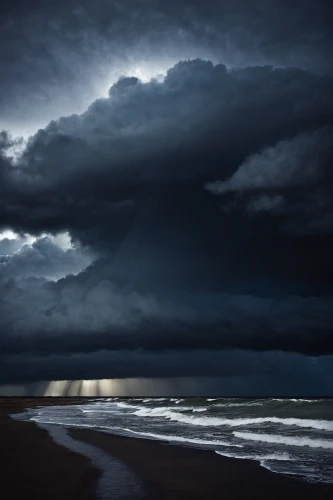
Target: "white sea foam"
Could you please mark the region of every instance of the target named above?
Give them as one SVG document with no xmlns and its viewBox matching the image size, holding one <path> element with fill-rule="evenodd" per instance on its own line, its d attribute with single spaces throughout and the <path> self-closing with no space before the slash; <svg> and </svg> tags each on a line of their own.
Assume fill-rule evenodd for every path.
<svg viewBox="0 0 333 500">
<path fill-rule="evenodd" d="M 295 459 L 286 453 L 273 453 L 265 455 L 258 455 L 254 454 L 250 455 L 244 455 L 234 454 L 222 451 L 217 451 L 216 449 L 215 453 L 227 457 L 241 459 L 247 459 L 259 461 L 264 460 L 290 461 L 292 461 Z"/>
<path fill-rule="evenodd" d="M 134 409 L 141 408 L 141 406 L 137 405 L 133 405 L 128 403 L 118 402 L 116 402 L 117 407 L 121 408 L 130 409 Z"/>
<path fill-rule="evenodd" d="M 108 427 L 105 427 L 93 424 L 74 423 L 64 422 L 60 422 L 55 420 L 39 418 L 37 417 L 31 417 L 30 420 L 42 424 L 47 424 L 58 425 L 64 427 L 72 427 L 99 428 L 103 428 L 108 429 Z"/>
<path fill-rule="evenodd" d="M 308 481 L 318 481 L 318 472 L 315 467 L 308 464 L 306 466 L 295 457 L 283 452 L 269 453 L 264 455 L 256 454 L 243 455 L 222 451 L 216 451 L 217 454 L 222 456 L 240 459 L 248 459 L 258 461 L 262 467 L 267 469 L 272 472 L 290 475 L 294 475 L 305 476 Z M 323 481 L 323 478 L 319 479 Z"/>
<path fill-rule="evenodd" d="M 97 409 L 88 409 L 80 408 L 80 411 L 83 413 L 93 413 L 98 414 L 103 412 L 104 414 L 105 412 L 105 410 L 99 409 L 101 408 Z"/>
<path fill-rule="evenodd" d="M 179 405 L 176 407 L 177 411 L 175 411 L 175 406 L 166 406 L 148 407 L 140 405 L 134 406 L 127 405 L 123 408 L 133 408 L 138 411 L 133 413 L 137 415 L 139 411 L 141 416 L 164 416 L 170 414 L 177 414 L 177 412 L 184 411 L 202 412 L 207 410 L 207 408 L 199 408 L 195 406 L 185 406 Z M 143 415 L 146 413 L 148 415 Z"/>
<path fill-rule="evenodd" d="M 318 401 L 318 400 L 301 399 L 293 399 L 295 398 L 291 399 L 288 401 L 297 402 L 305 402 L 314 403 Z"/>
<path fill-rule="evenodd" d="M 159 434 L 143 432 L 135 431 L 131 429 L 126 428 L 122 428 L 122 430 L 138 435 L 145 437 L 150 437 L 161 440 L 179 442 L 197 444 L 207 445 L 214 446 L 221 446 L 242 448 L 242 445 L 236 444 L 232 444 L 224 441 L 216 440 L 209 440 L 183 437 L 179 436 Z"/>
<path fill-rule="evenodd" d="M 290 463 L 286 464 L 286 467 L 281 466 L 281 462 L 274 461 L 268 460 L 261 460 L 260 465 L 265 468 L 272 472 L 281 474 L 290 475 L 304 476 L 307 482 L 318 482 L 318 480 L 321 482 L 332 482 L 326 480 L 326 478 L 321 476 L 321 475 L 315 467 L 311 466 L 304 466 L 304 464 L 298 464 L 295 462 L 292 463 L 292 468 Z"/>
<path fill-rule="evenodd" d="M 262 406 L 262 402 L 251 402 L 247 403 L 220 403 L 213 406 L 215 407 L 247 407 L 258 406 Z"/>
<path fill-rule="evenodd" d="M 311 399 L 293 398 L 283 398 L 285 399 L 279 398 L 272 398 L 272 401 L 287 402 L 291 401 L 294 402 L 305 402 L 314 403 L 319 401 L 321 400 Z"/>
<path fill-rule="evenodd" d="M 308 419 L 292 418 L 265 417 L 243 418 L 226 419 L 226 418 L 204 416 L 202 417 L 198 417 L 186 415 L 171 410 L 167 407 L 149 409 L 147 408 L 142 408 L 134 412 L 135 415 L 145 417 L 163 417 L 172 421 L 177 421 L 198 426 L 228 426 L 232 427 L 254 425 L 252 424 L 273 423 L 289 426 L 295 426 L 303 428 L 311 428 L 319 430 L 333 431 L 333 421 Z"/>
<path fill-rule="evenodd" d="M 283 436 L 271 434 L 260 433 L 242 432 L 234 431 L 233 434 L 235 437 L 240 438 L 246 440 L 257 441 L 275 444 L 281 444 L 289 446 L 295 446 L 316 448 L 333 449 L 333 440 L 321 439 L 315 439 L 307 437 L 295 436 Z"/>
</svg>

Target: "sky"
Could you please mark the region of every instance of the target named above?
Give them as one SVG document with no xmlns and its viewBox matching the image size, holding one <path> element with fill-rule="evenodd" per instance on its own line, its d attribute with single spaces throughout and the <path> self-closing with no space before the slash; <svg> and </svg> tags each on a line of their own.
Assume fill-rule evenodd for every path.
<svg viewBox="0 0 333 500">
<path fill-rule="evenodd" d="M 178 393 L 176 380 L 187 380 L 184 389 L 193 395 L 196 387 L 210 395 L 332 395 L 333 379 L 333 100 L 333 36 L 330 24 L 333 6 L 321 0 L 206 0 L 129 0 L 63 1 L 3 1 L 0 16 L 0 253 L 0 391 L 17 393 L 23 387 L 47 387 L 52 381 L 105 380 L 149 380 L 142 391 Z"/>
</svg>

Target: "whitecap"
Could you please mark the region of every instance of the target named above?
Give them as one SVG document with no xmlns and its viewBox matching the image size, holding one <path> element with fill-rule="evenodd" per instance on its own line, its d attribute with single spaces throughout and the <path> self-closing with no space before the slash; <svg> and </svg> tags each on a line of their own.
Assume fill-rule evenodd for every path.
<svg viewBox="0 0 333 500">
<path fill-rule="evenodd" d="M 161 408 L 145 409 L 140 409 L 134 412 L 135 415 L 145 417 L 163 417 L 172 421 L 177 421 L 198 426 L 228 426 L 232 427 L 241 426 L 247 426 L 255 424 L 270 423 L 274 423 L 289 426 L 295 426 L 303 428 L 311 428 L 321 430 L 333 431 L 333 421 L 308 419 L 292 418 L 264 417 L 242 418 L 226 419 L 226 418 L 203 416 L 205 417 L 198 417 L 186 415 L 171 410 L 167 407 L 163 407 Z"/>
<path fill-rule="evenodd" d="M 197 444 L 215 446 L 221 446 L 242 448 L 242 445 L 236 444 L 231 444 L 231 443 L 219 440 L 208 440 L 197 438 L 191 438 L 179 436 L 159 434 L 144 432 L 135 431 L 131 429 L 125 428 L 121 428 L 121 430 L 128 432 L 145 437 L 151 437 L 155 439 L 183 443 Z"/>
<path fill-rule="evenodd" d="M 234 431 L 233 434 L 235 437 L 246 440 L 256 441 L 275 444 L 281 444 L 289 446 L 295 446 L 316 448 L 333 449 L 333 440 L 321 439 L 316 439 L 307 437 L 297 436 L 285 436 L 270 434 L 260 433 L 242 432 Z"/>
</svg>

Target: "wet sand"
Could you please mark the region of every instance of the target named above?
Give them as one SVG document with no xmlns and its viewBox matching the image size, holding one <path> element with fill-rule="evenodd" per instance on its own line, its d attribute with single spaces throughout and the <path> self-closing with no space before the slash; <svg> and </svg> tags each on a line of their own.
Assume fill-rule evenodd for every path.
<svg viewBox="0 0 333 500">
<path fill-rule="evenodd" d="M 101 472 L 92 466 L 88 458 L 73 452 L 55 443 L 49 436 L 47 431 L 39 428 L 34 422 L 14 420 L 8 415 L 15 413 L 22 413 L 27 408 L 50 405 L 71 404 L 79 403 L 79 398 L 0 398 L 0 471 L 1 497 L 5 500 L 91 500 L 96 498 L 95 492 L 97 481 L 100 476 Z"/>
<path fill-rule="evenodd" d="M 168 500 L 263 499 L 267 500 L 299 497 L 305 500 L 324 500 L 333 498 L 333 485 L 310 484 L 298 479 L 273 473 L 261 467 L 258 462 L 247 460 L 239 460 L 220 456 L 211 451 L 173 445 L 162 442 L 116 436 L 97 431 L 70 428 L 68 432 L 71 437 L 95 446 L 119 460 L 140 477 L 150 500 Z M 35 423 L 13 420 L 8 416 L 12 413 L 23 412 L 25 408 L 50 405 L 73 404 L 82 402 L 82 398 L 0 398 L 1 453 L 1 486 L 6 493 L 5 500 L 33 498 L 34 500 L 77 499 L 83 500 L 96 498 L 96 486 L 101 473 L 88 458 L 60 446 L 51 439 L 46 430 L 39 428 Z"/>
</svg>

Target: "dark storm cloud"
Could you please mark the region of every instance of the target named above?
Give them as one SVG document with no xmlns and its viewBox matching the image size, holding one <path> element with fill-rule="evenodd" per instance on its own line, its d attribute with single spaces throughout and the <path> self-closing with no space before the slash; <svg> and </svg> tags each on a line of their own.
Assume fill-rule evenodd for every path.
<svg viewBox="0 0 333 500">
<path fill-rule="evenodd" d="M 247 158 L 229 180 L 213 183 L 207 187 L 213 192 L 220 194 L 230 192 L 263 190 L 285 188 L 297 186 L 309 186 L 317 183 L 330 174 L 329 169 L 329 163 L 332 157 L 333 149 L 333 128 L 329 128 L 301 134 L 289 140 L 284 140 L 275 145 Z"/>
<path fill-rule="evenodd" d="M 222 196 L 231 193 L 235 196 L 231 201 L 225 196 L 225 209 L 230 210 L 244 209 L 252 214 L 269 213 L 280 215 L 284 213 L 289 215 L 285 229 L 293 232 L 314 233 L 332 232 L 333 212 L 332 196 L 333 190 L 331 164 L 333 156 L 333 127 L 328 127 L 297 135 L 291 139 L 279 141 L 275 146 L 266 148 L 255 154 L 249 156 L 229 179 L 207 183 L 206 188 L 213 193 Z"/>
<path fill-rule="evenodd" d="M 330 394 L 332 379 L 331 365 L 333 359 L 331 355 L 318 358 L 310 358 L 294 353 L 270 352 L 261 353 L 237 350 L 231 351 L 202 350 L 198 351 L 141 352 L 109 351 L 101 351 L 93 354 L 53 355 L 46 357 L 30 354 L 12 356 L 6 359 L 1 358 L 1 379 L 4 384 L 11 383 L 15 384 L 41 381 L 41 375 L 45 376 L 45 380 L 59 380 L 60 372 L 63 380 L 81 380 L 106 378 L 151 377 L 222 377 L 214 381 L 210 378 L 209 385 L 220 395 L 252 395 L 256 394 L 267 395 L 313 395 L 317 396 Z M 207 386 L 203 392 L 193 379 L 190 389 L 192 395 L 206 394 Z M 173 395 L 171 379 L 170 393 L 164 387 L 164 394 Z M 137 394 L 142 395 L 139 387 Z M 182 395 L 187 394 L 185 389 Z"/>
<path fill-rule="evenodd" d="M 322 209 L 313 211 L 311 203 L 321 207 L 324 199 L 329 199 L 331 178 L 329 168 L 331 128 L 333 124 L 332 78 L 297 69 L 254 66 L 232 71 L 203 60 L 182 61 L 169 70 L 164 81 L 139 82 L 136 78 L 123 78 L 110 89 L 108 98 L 98 99 L 82 114 L 58 118 L 31 138 L 22 157 L 14 162 L 3 153 L 0 159 L 0 223 L 5 228 L 37 235 L 43 232 L 69 231 L 79 248 L 94 249 L 100 260 L 85 271 L 53 283 L 37 278 L 23 279 L 26 264 L 31 277 L 46 275 L 33 273 L 34 263 L 22 264 L 20 275 L 1 284 L 0 320 L 5 379 L 10 382 L 10 370 L 18 356 L 17 370 L 29 378 L 29 370 L 34 371 L 32 353 L 39 358 L 40 377 L 80 378 L 163 374 L 185 374 L 187 365 L 181 361 L 188 351 L 233 349 L 263 351 L 291 351 L 308 355 L 322 355 L 333 352 L 332 337 L 333 312 L 331 289 L 333 273 L 329 201 Z M 155 361 L 136 371 L 122 360 L 121 369 L 101 375 L 88 368 L 97 351 L 112 350 L 115 357 L 131 359 L 139 349 L 152 352 L 159 359 L 165 351 L 182 352 L 175 367 L 171 368 L 171 356 L 160 372 Z M 325 229 L 320 240 L 308 235 L 306 246 L 294 224 L 303 207 L 311 207 L 310 223 L 317 216 Z M 218 178 L 228 189 L 216 197 L 204 186 Z M 221 210 L 221 205 L 238 203 L 230 189 L 234 182 L 244 210 Z M 202 373 L 211 373 L 208 355 L 201 364 Z M 82 368 L 70 371 L 69 358 L 77 359 Z M 52 247 L 48 249 L 46 269 L 52 269 Z M 54 356 L 47 368 L 43 358 L 45 354 Z M 325 277 L 320 279 L 318 271 L 324 265 Z"/>
<path fill-rule="evenodd" d="M 298 0 L 291 3 L 286 0 L 239 0 L 235 1 L 211 0 L 204 2 L 197 0 L 180 1 L 140 0 L 128 0 L 119 2 L 103 0 L 93 2 L 73 0 L 59 0 L 50 7 L 41 0 L 26 2 L 2 2 L 0 34 L 1 56 L 0 63 L 3 70 L 0 91 L 0 107 L 4 123 L 10 123 L 10 128 L 19 131 L 34 130 L 55 116 L 59 111 L 79 112 L 92 100 L 103 93 L 101 88 L 139 62 L 155 64 L 158 73 L 158 66 L 184 58 L 205 57 L 234 67 L 257 64 L 270 64 L 280 66 L 292 66 L 323 72 L 333 72 L 333 38 L 331 32 L 332 5 L 328 1 Z"/>
<path fill-rule="evenodd" d="M 328 357 L 324 360 L 313 359 L 311 363 L 305 357 L 300 361 L 292 358 L 293 369 L 286 371 L 283 366 L 283 359 L 280 359 L 280 368 L 262 373 L 235 374 L 215 376 L 196 376 L 157 378 L 136 378 L 89 380 L 75 379 L 47 381 L 40 381 L 29 383 L 14 384 L 0 385 L 0 395 L 9 396 L 85 396 L 96 397 L 100 396 L 141 397 L 165 396 L 178 397 L 190 396 L 221 397 L 268 397 L 320 397 L 329 395 L 332 384 L 332 377 L 329 370 L 332 359 Z M 237 357 L 236 367 L 241 360 L 244 365 L 244 358 Z M 262 359 L 257 356 L 256 365 L 262 364 Z M 271 359 L 276 362 L 276 355 L 272 352 Z"/>
<path fill-rule="evenodd" d="M 55 283 L 34 279 L 10 281 L 2 285 L 2 300 L 0 305 L 1 325 L 1 352 L 9 354 L 29 351 L 47 354 L 56 353 L 94 352 L 105 348 L 113 350 L 129 350 L 144 349 L 148 350 L 189 349 L 251 349 L 262 351 L 274 349 L 320 355 L 333 353 L 331 327 L 333 320 L 333 297 L 307 297 L 287 296 L 280 299 L 250 295 L 175 291 L 168 295 L 138 292 L 131 287 L 120 287 L 100 275 L 93 266 L 77 276 L 69 276 Z"/>
<path fill-rule="evenodd" d="M 29 231 L 67 227 L 73 229 L 81 225 L 84 213 L 86 226 L 95 226 L 99 217 L 112 219 L 115 205 L 125 199 L 135 200 L 136 196 L 147 198 L 147 192 L 157 192 L 159 184 L 177 180 L 208 178 L 219 174 L 224 176 L 231 175 L 245 156 L 282 139 L 317 126 L 331 124 L 333 112 L 330 96 L 333 87 L 331 78 L 319 76 L 295 69 L 274 69 L 270 67 L 256 67 L 228 72 L 223 65 L 214 66 L 210 61 L 195 60 L 178 64 L 169 71 L 163 83 L 155 81 L 144 84 L 132 79 L 123 79 L 112 87 L 109 98 L 96 100 L 85 113 L 58 119 L 32 137 L 20 162 L 14 168 L 2 167 L 2 175 L 8 186 L 2 200 L 3 210 L 2 220 L 9 224 Z M 289 173 L 288 164 L 284 167 L 285 176 L 298 175 L 302 152 Z M 315 132 L 308 131 L 313 143 L 319 141 Z M 307 172 L 311 175 L 311 161 Z"/>
<path fill-rule="evenodd" d="M 285 200 L 283 196 L 279 195 L 270 195 L 262 194 L 255 197 L 249 203 L 247 207 L 248 212 L 252 213 L 265 212 L 276 213 L 280 213 L 284 210 L 285 204 Z M 231 204 L 229 203 L 228 207 L 231 208 Z"/>
<path fill-rule="evenodd" d="M 324 249 L 329 254 L 333 242 L 329 240 L 319 247 L 315 244 L 299 259 L 300 241 L 279 240 L 276 224 L 284 224 L 292 234 L 305 227 L 304 223 L 296 224 L 293 217 L 266 223 L 264 234 L 261 226 L 240 214 L 222 213 L 219 200 L 204 189 L 205 183 L 214 179 L 238 176 L 239 167 L 251 154 L 260 159 L 283 153 L 286 164 L 275 166 L 273 159 L 265 175 L 273 178 L 273 190 L 281 171 L 286 179 L 277 187 L 285 189 L 304 184 L 301 163 L 304 159 L 308 173 L 306 198 L 315 208 L 313 213 L 319 222 L 307 221 L 329 235 L 329 172 L 321 154 L 328 156 L 333 112 L 331 98 L 332 78 L 294 69 L 274 69 L 270 67 L 252 67 L 231 71 L 207 61 L 195 60 L 180 63 L 169 70 L 164 82 L 143 83 L 132 78 L 122 79 L 110 89 L 110 98 L 96 100 L 84 114 L 59 118 L 32 137 L 22 158 L 13 165 L 3 154 L 1 171 L 2 185 L 0 221 L 4 226 L 35 234 L 67 230 L 83 244 L 112 256 L 113 277 L 121 275 L 135 288 L 140 283 L 161 285 L 172 281 L 181 287 L 193 286 L 224 287 L 234 283 L 238 293 L 249 292 L 247 281 L 264 284 L 264 293 L 268 293 L 266 275 L 285 276 L 288 282 L 300 278 L 306 288 L 311 281 L 318 281 L 317 257 Z M 290 204 L 289 193 L 257 193 L 258 199 L 251 200 L 248 211 L 270 213 L 272 204 L 276 212 L 299 214 L 305 201 L 301 198 Z M 247 246 L 247 262 L 243 261 L 243 239 Z M 328 261 L 327 280 L 333 271 Z M 302 151 L 300 145 L 310 154 L 311 162 Z M 313 188 L 310 182 L 314 178 L 317 182 Z M 328 200 L 321 209 L 323 197 Z"/>
</svg>

